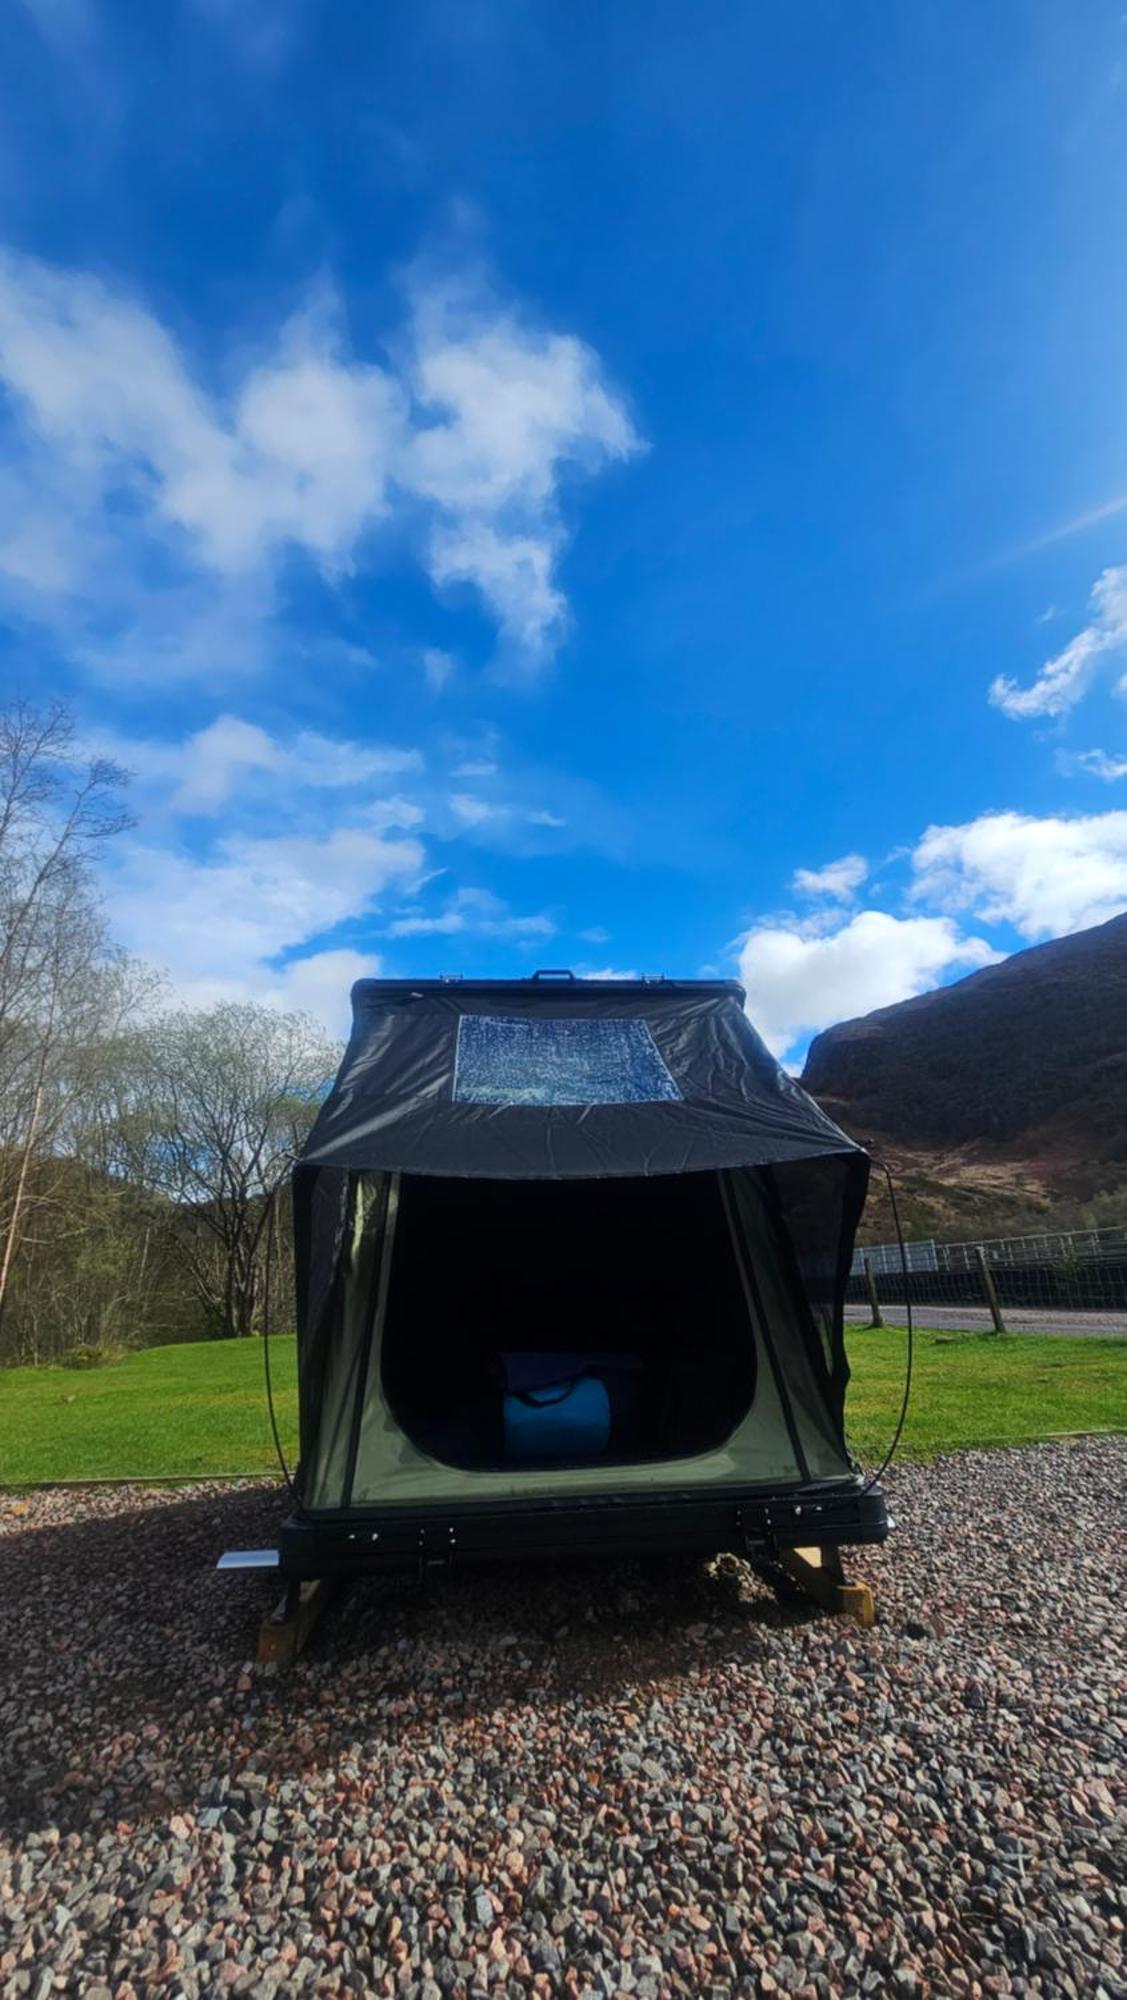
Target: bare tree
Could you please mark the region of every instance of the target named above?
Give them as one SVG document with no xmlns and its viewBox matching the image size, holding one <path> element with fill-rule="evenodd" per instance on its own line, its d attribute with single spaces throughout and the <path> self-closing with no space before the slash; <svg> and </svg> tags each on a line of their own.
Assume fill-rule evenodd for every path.
<svg viewBox="0 0 1127 2000">
<path fill-rule="evenodd" d="M 93 886 L 93 855 L 98 846 L 129 823 L 120 801 L 125 774 L 104 759 L 84 760 L 76 754 L 71 717 L 58 705 L 44 712 L 18 704 L 0 714 L 0 1319 L 4 1310 L 33 1185 L 35 1160 L 51 1146 L 63 1114 L 83 1043 L 105 1034 L 107 1003 L 112 1016 L 123 993 L 123 962 L 108 951 L 105 929 Z"/>
<path fill-rule="evenodd" d="M 201 1012 L 158 1012 L 159 981 L 111 947 L 95 891 L 94 866 L 99 846 L 128 823 L 120 801 L 125 775 L 107 761 L 81 759 L 67 711 L 16 706 L 0 714 L 0 1356 L 39 1359 L 79 1343 L 93 1346 L 133 1338 L 136 1326 L 159 1324 L 161 1332 L 250 1333 L 261 1321 L 266 1281 L 264 1245 L 272 1204 L 336 1065 L 337 1051 L 312 1020 L 257 1006 L 220 1005 Z M 290 1250 L 290 1233 L 283 1213 L 271 1290 L 277 1298 Z"/>
<path fill-rule="evenodd" d="M 161 1219 L 129 1183 L 102 1175 L 71 1154 L 59 1153 L 37 1157 L 31 1172 L 26 1222 L 11 1285 L 0 1360 L 25 1364 L 51 1363 L 78 1353 L 107 1358 L 127 1346 L 188 1337 L 203 1338 L 208 1330 L 202 1311 L 185 1286 L 183 1271 L 174 1254 L 174 1216 Z"/>
<path fill-rule="evenodd" d="M 205 1010 L 171 1012 L 125 1040 L 110 1126 L 111 1166 L 148 1191 L 163 1213 L 175 1209 L 177 1249 L 197 1296 L 217 1330 L 230 1338 L 249 1334 L 258 1327 L 264 1292 L 264 1249 L 270 1204 L 280 1189 L 336 1067 L 340 1051 L 310 1017 L 251 1003 L 222 1003 Z"/>
</svg>

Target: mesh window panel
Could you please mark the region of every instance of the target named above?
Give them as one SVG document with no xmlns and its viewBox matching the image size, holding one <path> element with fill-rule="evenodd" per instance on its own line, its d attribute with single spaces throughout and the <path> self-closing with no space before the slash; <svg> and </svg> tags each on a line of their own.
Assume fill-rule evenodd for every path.
<svg viewBox="0 0 1127 2000">
<path fill-rule="evenodd" d="M 467 1015 L 459 1021 L 454 1093 L 455 1102 L 536 1106 L 679 1101 L 681 1094 L 662 1058 L 646 1023 L 638 1020 L 522 1019 Z"/>
</svg>

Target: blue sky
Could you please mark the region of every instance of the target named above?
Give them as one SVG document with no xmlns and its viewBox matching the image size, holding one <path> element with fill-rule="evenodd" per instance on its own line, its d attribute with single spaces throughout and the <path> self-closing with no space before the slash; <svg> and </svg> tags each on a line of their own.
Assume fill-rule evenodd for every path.
<svg viewBox="0 0 1127 2000">
<path fill-rule="evenodd" d="M 792 1061 L 815 1030 L 1127 905 L 1127 238 L 1127 18 L 1118 5 L 713 5 L 311 0 L 19 0 L 0 23 L 0 668 L 8 691 L 71 700 L 85 738 L 130 766 L 137 823 L 104 866 L 114 931 L 194 1001 L 235 993 L 306 1006 L 341 1027 L 358 972 L 743 971 L 758 1024 Z"/>
</svg>

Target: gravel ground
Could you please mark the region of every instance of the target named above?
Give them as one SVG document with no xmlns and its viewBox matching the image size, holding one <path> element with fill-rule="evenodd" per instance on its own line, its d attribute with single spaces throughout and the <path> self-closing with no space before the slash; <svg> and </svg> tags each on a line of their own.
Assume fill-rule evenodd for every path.
<svg viewBox="0 0 1127 2000">
<path fill-rule="evenodd" d="M 289 1676 L 248 1664 L 269 1581 L 210 1570 L 221 1546 L 268 1540 L 280 1499 L 263 1488 L 49 1493 L 0 1501 L 0 1984 L 4 1995 L 160 1996 L 329 1994 L 598 1996 L 1122 1994 L 1124 1737 L 1123 1440 L 1096 1440 L 951 1458 L 889 1479 L 900 1528 L 889 1547 L 857 1559 L 880 1593 L 876 1631 L 778 1608 L 742 1566 L 492 1571 L 428 1585 L 357 1587 L 330 1610 L 311 1652 Z"/>
</svg>

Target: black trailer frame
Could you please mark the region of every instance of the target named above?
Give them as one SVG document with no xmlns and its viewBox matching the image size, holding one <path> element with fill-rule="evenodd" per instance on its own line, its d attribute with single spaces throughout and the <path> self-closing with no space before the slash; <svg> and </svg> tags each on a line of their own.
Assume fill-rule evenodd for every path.
<svg viewBox="0 0 1127 2000">
<path fill-rule="evenodd" d="M 297 1579 L 459 1566 L 468 1562 L 530 1556 L 552 1559 L 595 1556 L 610 1559 L 646 1553 L 732 1553 L 756 1563 L 772 1563 L 794 1547 L 840 1547 L 884 1542 L 891 1526 L 884 1495 L 857 1482 L 813 1492 L 792 1489 L 769 1496 L 761 1490 L 691 1493 L 672 1489 L 665 1493 L 472 1503 L 451 1507 L 384 1508 L 310 1516 L 297 1510 L 282 1524 L 278 1565 L 284 1577 Z"/>
</svg>

